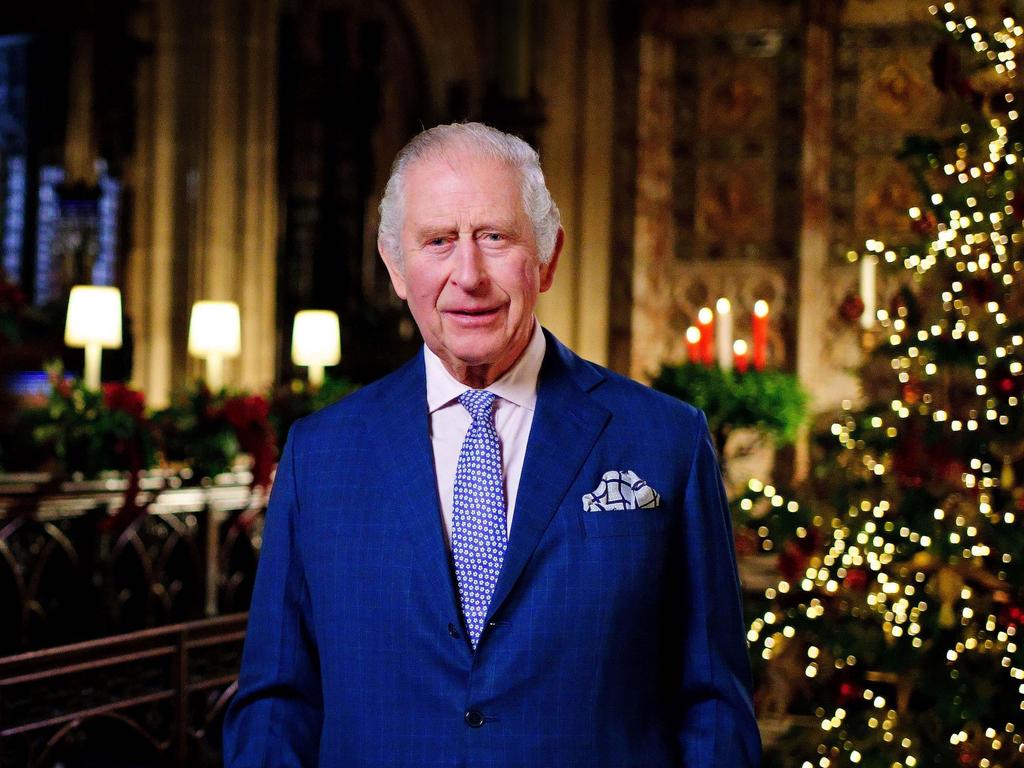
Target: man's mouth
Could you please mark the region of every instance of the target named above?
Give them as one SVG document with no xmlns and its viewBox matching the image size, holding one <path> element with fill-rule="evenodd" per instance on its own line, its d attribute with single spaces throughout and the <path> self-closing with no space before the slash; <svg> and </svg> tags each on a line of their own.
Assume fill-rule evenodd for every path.
<svg viewBox="0 0 1024 768">
<path fill-rule="evenodd" d="M 490 328 L 498 317 L 502 306 L 487 308 L 458 308 L 444 311 L 449 321 L 464 329 L 485 328 Z"/>
<path fill-rule="evenodd" d="M 447 311 L 451 314 L 468 317 L 475 317 L 492 315 L 498 312 L 499 307 L 495 307 L 491 308 L 465 309 L 452 309 Z"/>
</svg>

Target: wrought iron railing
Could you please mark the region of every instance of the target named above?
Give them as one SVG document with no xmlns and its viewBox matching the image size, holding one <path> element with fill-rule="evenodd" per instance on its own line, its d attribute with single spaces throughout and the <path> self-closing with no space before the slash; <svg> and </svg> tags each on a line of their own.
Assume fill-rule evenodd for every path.
<svg viewBox="0 0 1024 768">
<path fill-rule="evenodd" d="M 42 768 L 116 765 L 137 768 L 212 768 L 220 765 L 220 733 L 225 706 L 233 695 L 246 624 L 246 614 L 233 614 L 0 658 L 0 767 L 5 768 Z"/>
</svg>

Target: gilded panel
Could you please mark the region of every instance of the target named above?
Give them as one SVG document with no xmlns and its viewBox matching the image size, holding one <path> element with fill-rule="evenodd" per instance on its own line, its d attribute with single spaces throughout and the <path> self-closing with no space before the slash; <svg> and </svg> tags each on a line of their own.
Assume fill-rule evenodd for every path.
<svg viewBox="0 0 1024 768">
<path fill-rule="evenodd" d="M 747 256 L 758 256 L 763 254 L 772 238 L 774 222 L 771 203 L 774 177 L 772 160 L 763 156 L 732 160 L 707 161 L 698 168 L 696 184 L 696 207 L 694 227 L 698 251 L 697 258 L 716 258 L 735 251 Z"/>
<path fill-rule="evenodd" d="M 861 248 L 866 239 L 879 238 L 895 245 L 910 238 L 906 210 L 921 201 L 915 186 L 897 157 L 907 136 L 917 133 L 928 133 L 941 118 L 942 96 L 933 84 L 929 65 L 938 32 L 930 23 L 902 27 L 874 26 L 850 27 L 839 30 L 835 62 L 833 114 L 834 123 L 831 189 L 832 219 L 832 251 L 838 255 Z"/>
<path fill-rule="evenodd" d="M 801 39 L 797 30 L 773 27 L 676 39 L 674 170 L 673 187 L 675 230 L 675 254 L 678 259 L 792 258 L 799 221 L 799 140 L 801 124 Z"/>
<path fill-rule="evenodd" d="M 869 238 L 878 238 L 888 243 L 894 243 L 912 236 L 907 211 L 913 206 L 921 204 L 921 197 L 909 173 L 901 163 L 889 156 L 864 155 L 857 158 L 855 195 L 854 230 L 859 238 L 850 244 L 852 248 L 856 248 Z"/>
</svg>

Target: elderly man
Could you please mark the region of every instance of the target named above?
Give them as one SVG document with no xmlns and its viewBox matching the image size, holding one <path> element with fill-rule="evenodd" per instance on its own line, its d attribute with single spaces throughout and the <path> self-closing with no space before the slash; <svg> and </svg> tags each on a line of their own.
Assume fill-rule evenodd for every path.
<svg viewBox="0 0 1024 768">
<path fill-rule="evenodd" d="M 535 322 L 535 300 L 552 285 L 564 236 L 535 152 L 521 140 L 479 123 L 435 127 L 414 138 L 397 156 L 381 205 L 379 248 L 398 295 L 406 301 L 425 342 L 422 352 L 396 372 L 294 426 L 281 458 L 267 519 L 239 686 L 224 727 L 227 766 L 544 767 L 743 768 L 759 764 L 760 744 L 749 695 L 749 675 L 728 512 L 704 417 L 695 409 L 579 358 Z"/>
</svg>

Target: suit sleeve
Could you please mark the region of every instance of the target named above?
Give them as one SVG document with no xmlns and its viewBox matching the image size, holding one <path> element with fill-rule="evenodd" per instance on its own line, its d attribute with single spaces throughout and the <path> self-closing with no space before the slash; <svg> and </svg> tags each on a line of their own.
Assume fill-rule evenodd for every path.
<svg viewBox="0 0 1024 768">
<path fill-rule="evenodd" d="M 686 485 L 683 541 L 686 614 L 683 618 L 682 717 L 679 736 L 684 768 L 754 768 L 760 765 L 761 745 L 751 697 L 751 675 L 741 605 L 730 513 L 716 456 L 704 415 L 698 414 L 697 439 Z"/>
<path fill-rule="evenodd" d="M 319 663 L 312 624 L 309 593 L 295 539 L 295 524 L 299 512 L 295 463 L 297 426 L 291 430 L 279 464 L 267 512 L 238 686 L 238 690 L 226 715 L 224 727 L 224 758 L 226 768 L 282 768 L 317 765 L 322 718 L 322 700 Z"/>
</svg>

